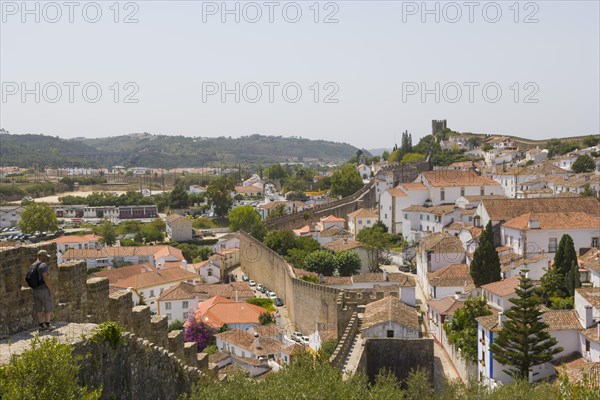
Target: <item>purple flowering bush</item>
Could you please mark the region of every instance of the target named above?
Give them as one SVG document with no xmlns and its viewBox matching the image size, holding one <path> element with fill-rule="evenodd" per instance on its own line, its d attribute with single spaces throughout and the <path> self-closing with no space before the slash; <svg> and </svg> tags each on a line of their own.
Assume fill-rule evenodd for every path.
<svg viewBox="0 0 600 400">
<path fill-rule="evenodd" d="M 184 333 L 184 342 L 196 342 L 198 351 L 199 352 L 203 351 L 208 345 L 213 344 L 215 340 L 214 336 L 215 330 L 203 322 L 197 322 L 192 313 L 188 318 L 185 324 Z"/>
</svg>

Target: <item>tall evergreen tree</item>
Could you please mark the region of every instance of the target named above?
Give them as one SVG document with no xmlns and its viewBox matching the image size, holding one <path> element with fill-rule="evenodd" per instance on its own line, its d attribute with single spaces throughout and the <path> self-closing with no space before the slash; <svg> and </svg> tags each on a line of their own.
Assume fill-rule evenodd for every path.
<svg viewBox="0 0 600 400">
<path fill-rule="evenodd" d="M 562 351 L 562 347 L 555 347 L 558 341 L 547 332 L 548 325 L 542 320 L 541 300 L 531 280 L 526 276 L 527 270 L 523 270 L 520 280 L 519 287 L 516 291 L 517 297 L 508 300 L 515 305 L 505 312 L 506 317 L 499 335 L 490 346 L 494 359 L 500 363 L 510 367 L 504 371 L 516 379 L 528 379 L 530 367 L 551 361 L 554 355 Z"/>
<path fill-rule="evenodd" d="M 577 263 L 577 255 L 575 249 L 573 240 L 571 236 L 567 234 L 562 236 L 556 251 L 554 259 L 554 267 L 561 276 L 566 278 L 567 275 L 572 266 L 573 262 Z"/>
<path fill-rule="evenodd" d="M 578 264 L 575 262 L 573 262 L 570 269 L 565 278 L 565 283 L 566 291 L 568 292 L 568 296 L 574 296 L 575 289 L 581 287 L 581 284 Z"/>
<path fill-rule="evenodd" d="M 501 278 L 501 272 L 499 256 L 493 242 L 493 235 L 491 221 L 489 221 L 485 229 L 480 236 L 479 241 L 479 245 L 475 252 L 470 265 L 470 273 L 475 285 L 479 287 L 488 283 L 499 281 Z"/>
</svg>

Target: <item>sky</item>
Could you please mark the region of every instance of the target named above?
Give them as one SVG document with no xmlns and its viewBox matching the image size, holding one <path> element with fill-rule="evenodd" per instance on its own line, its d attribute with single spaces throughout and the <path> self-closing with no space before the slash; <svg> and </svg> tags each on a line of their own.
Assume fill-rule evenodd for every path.
<svg viewBox="0 0 600 400">
<path fill-rule="evenodd" d="M 146 1 L 44 2 L 0 1 L 0 127 L 17 134 L 40 133 L 63 137 L 105 137 L 137 132 L 192 136 L 239 136 L 255 134 L 291 136 L 346 142 L 364 148 L 392 147 L 407 129 L 415 140 L 430 133 L 432 119 L 447 119 L 448 127 L 456 131 L 515 135 L 531 138 L 546 138 L 600 133 L 600 1 L 470 2 L 334 1 L 258 2 Z"/>
</svg>

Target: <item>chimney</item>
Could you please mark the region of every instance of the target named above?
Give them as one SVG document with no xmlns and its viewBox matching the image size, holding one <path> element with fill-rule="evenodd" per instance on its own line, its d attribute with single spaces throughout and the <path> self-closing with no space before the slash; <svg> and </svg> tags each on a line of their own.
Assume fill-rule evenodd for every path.
<svg viewBox="0 0 600 400">
<path fill-rule="evenodd" d="M 592 315 L 593 313 L 593 309 L 591 305 L 587 305 L 583 308 L 585 308 L 584 313 L 584 326 L 586 329 L 592 326 L 593 324 L 593 319 Z"/>
<path fill-rule="evenodd" d="M 261 348 L 260 345 L 259 336 L 258 332 L 255 332 L 254 335 L 254 343 L 253 341 L 254 346 L 256 349 L 260 349 Z"/>
<path fill-rule="evenodd" d="M 498 315 L 498 324 L 501 329 L 503 326 L 504 318 L 504 314 L 503 312 L 499 312 Z"/>
</svg>

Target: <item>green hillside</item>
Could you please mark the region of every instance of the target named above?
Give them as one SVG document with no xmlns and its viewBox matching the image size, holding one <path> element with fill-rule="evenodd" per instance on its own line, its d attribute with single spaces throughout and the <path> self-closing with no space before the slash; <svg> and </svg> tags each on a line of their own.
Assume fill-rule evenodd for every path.
<svg viewBox="0 0 600 400">
<path fill-rule="evenodd" d="M 15 164 L 21 166 L 31 166 L 37 163 L 43 166 L 62 166 L 68 163 L 78 163 L 82 165 L 107 166 L 116 165 L 152 167 L 156 168 L 195 167 L 217 163 L 267 163 L 308 160 L 318 160 L 326 162 L 335 162 L 344 161 L 356 154 L 357 148 L 348 144 L 319 140 L 273 136 L 253 135 L 239 138 L 223 137 L 215 138 L 156 135 L 147 134 L 131 135 L 104 138 L 68 140 L 44 135 L 17 135 L 8 134 L 0 136 L 0 160 L 4 165 Z"/>
</svg>

